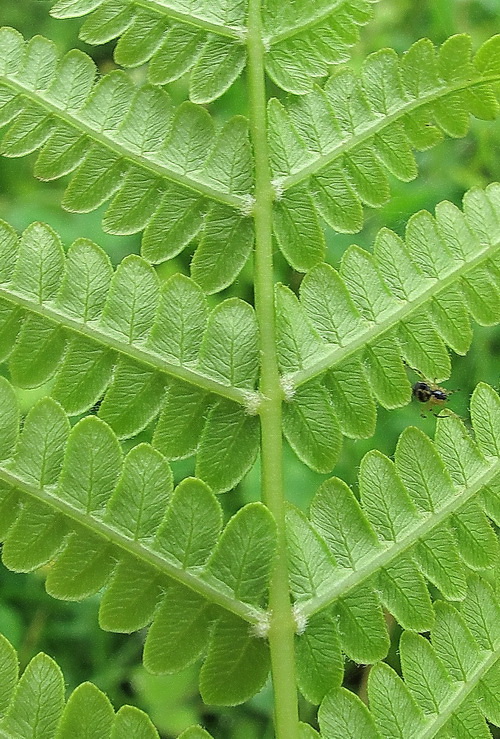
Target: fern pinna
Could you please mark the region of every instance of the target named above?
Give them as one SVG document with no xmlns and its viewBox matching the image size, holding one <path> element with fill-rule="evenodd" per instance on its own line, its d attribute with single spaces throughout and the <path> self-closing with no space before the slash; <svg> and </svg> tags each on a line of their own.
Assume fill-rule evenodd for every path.
<svg viewBox="0 0 500 739">
<path fill-rule="evenodd" d="M 338 476 L 323 480 L 307 513 L 288 502 L 283 479 L 283 435 L 300 461 L 317 473 L 330 474 L 339 460 L 343 437 L 368 440 L 375 434 L 377 404 L 391 410 L 411 402 L 410 366 L 431 380 L 451 375 L 450 351 L 465 355 L 472 341 L 471 320 L 493 326 L 500 317 L 500 184 L 467 191 L 461 209 L 446 200 L 409 218 L 403 238 L 384 227 L 369 252 L 354 244 L 344 251 L 338 271 L 326 262 L 325 228 L 348 235 L 362 230 L 365 206 L 380 207 L 390 199 L 390 178 L 408 182 L 417 176 L 415 153 L 468 132 L 470 117 L 492 120 L 499 114 L 500 36 L 494 36 L 473 53 L 468 35 L 453 35 L 438 48 L 424 38 L 400 56 L 388 48 L 367 56 L 358 73 L 350 65 L 350 49 L 374 10 L 369 0 L 326 0 L 290 3 L 280 0 L 58 0 L 51 9 L 56 18 L 82 17 L 81 39 L 95 45 L 117 39 L 114 55 L 117 66 L 140 69 L 141 84 L 121 68 L 99 76 L 90 57 L 74 49 L 60 59 L 55 44 L 39 35 L 27 41 L 13 28 L 0 29 L 0 114 L 2 155 L 16 158 L 39 150 L 34 175 L 45 181 L 69 175 L 62 206 L 79 214 L 105 206 L 103 230 L 116 235 L 142 232 L 141 255 L 126 256 L 115 269 L 100 246 L 82 237 L 66 248 L 50 225 L 35 222 L 20 235 L 4 221 L 0 225 L 0 360 L 6 363 L 0 382 L 0 524 L 3 564 L 18 573 L 45 568 L 47 591 L 56 598 L 78 600 L 100 593 L 100 627 L 125 634 L 145 628 L 144 664 L 153 674 L 173 673 L 201 659 L 199 691 L 208 705 L 237 705 L 249 699 L 272 678 L 277 739 L 484 737 L 500 720 L 500 606 L 496 584 L 500 514 L 500 397 L 482 382 L 471 397 L 471 427 L 450 411 L 437 420 L 434 442 L 414 426 L 402 431 L 392 460 L 373 448 L 361 461 L 356 494 Z M 89 682 L 77 687 L 65 704 L 62 673 L 46 655 L 36 656 L 19 679 L 14 649 L 0 641 L 0 735 L 7 737 L 159 737 L 148 716 L 129 706 L 115 713 L 107 697 Z M 261 498 L 226 517 L 217 495 L 236 488 L 260 456 Z M 249 112 L 218 123 L 209 107 L 243 74 Z M 372 666 L 363 699 L 343 685 L 345 658 Z M 233 284 L 251 259 L 255 301 L 214 296 Z M 187 250 L 193 250 L 189 276 L 173 270 L 167 279 L 158 266 Z M 275 281 L 276 249 L 296 274 L 295 289 Z M 297 691 L 319 710 L 314 725 L 299 721 Z M 175 481 L 170 462 L 195 457 L 194 476 Z M 43 388 L 26 415 L 19 410 L 19 389 Z M 398 623 L 400 664 L 384 662 Z M 184 731 L 183 739 L 210 737 L 200 725 Z M 171 84 L 179 79 L 189 99 L 179 103 Z M 267 96 L 266 78 L 274 85 L 276 96 Z"/>
</svg>

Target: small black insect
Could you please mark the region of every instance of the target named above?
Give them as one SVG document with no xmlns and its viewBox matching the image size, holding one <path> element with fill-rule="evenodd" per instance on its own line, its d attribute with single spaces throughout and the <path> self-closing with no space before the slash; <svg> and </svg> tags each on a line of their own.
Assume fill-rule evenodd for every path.
<svg viewBox="0 0 500 739">
<path fill-rule="evenodd" d="M 440 407 L 444 406 L 452 392 L 427 381 L 423 380 L 415 383 L 412 388 L 412 394 L 420 403 L 427 404 L 427 409 L 431 410 L 436 406 Z M 437 413 L 435 417 L 444 417 Z M 424 417 L 426 415 L 420 414 Z"/>
</svg>

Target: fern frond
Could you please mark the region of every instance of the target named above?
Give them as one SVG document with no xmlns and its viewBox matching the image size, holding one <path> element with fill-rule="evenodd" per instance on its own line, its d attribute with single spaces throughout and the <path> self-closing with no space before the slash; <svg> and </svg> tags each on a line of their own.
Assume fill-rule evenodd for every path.
<svg viewBox="0 0 500 739">
<path fill-rule="evenodd" d="M 390 647 L 381 608 L 389 610 L 404 628 L 424 632 L 433 627 L 434 615 L 424 578 L 437 588 L 447 600 L 461 602 L 472 620 L 476 618 L 475 633 L 485 628 L 467 592 L 467 577 L 470 571 L 490 570 L 497 565 L 498 542 L 486 515 L 498 525 L 498 501 L 500 474 L 500 398 L 488 385 L 478 385 L 471 399 L 471 413 L 475 441 L 455 415 L 439 419 L 434 445 L 421 431 L 410 427 L 403 432 L 397 446 L 394 463 L 377 451 L 369 452 L 362 460 L 359 479 L 360 503 L 346 484 L 335 478 L 326 481 L 319 489 L 311 505 L 310 519 L 292 507 L 289 512 L 290 583 L 295 599 L 296 617 L 304 632 L 298 639 L 306 639 L 307 646 L 299 649 L 299 685 L 305 696 L 318 703 L 328 683 L 315 668 L 315 652 L 325 649 L 325 630 L 327 645 L 335 680 L 340 685 L 338 670 L 341 649 L 355 662 L 372 663 L 383 658 Z"/>
<path fill-rule="evenodd" d="M 0 125 L 10 124 L 2 139 L 1 151 L 5 156 L 16 157 L 41 149 L 34 170 L 39 178 L 49 180 L 74 172 L 62 202 L 69 211 L 84 212 L 93 210 L 112 198 L 103 218 L 103 229 L 114 234 L 134 233 L 145 229 L 142 254 L 153 264 L 172 258 L 198 236 L 200 241 L 193 263 L 196 278 L 207 292 L 216 292 L 231 283 L 245 264 L 253 245 L 253 228 L 248 216 L 251 204 L 252 164 L 247 121 L 241 117 L 234 118 L 217 132 L 212 119 L 203 108 L 186 101 L 175 111 L 167 92 L 149 85 L 135 90 L 123 72 L 113 72 L 95 83 L 95 67 L 90 57 L 73 50 L 58 62 L 53 43 L 37 36 L 26 44 L 16 30 L 5 28 L 0 30 Z M 218 235 L 222 227 L 227 237 L 214 246 L 214 230 Z"/>
<path fill-rule="evenodd" d="M 372 16 L 372 4 L 378 0 L 322 0 L 313 4 L 309 3 L 305 0 L 287 6 L 273 0 L 266 3 L 264 21 L 267 51 L 266 60 L 266 70 L 271 79 L 284 90 L 299 95 L 303 95 L 311 90 L 316 79 L 326 77 L 331 66 L 348 60 L 350 47 L 356 43 L 359 37 L 359 28 L 367 23 Z"/>
<path fill-rule="evenodd" d="M 471 576 L 464 604 L 474 603 L 474 613 L 469 606 L 460 610 L 439 600 L 434 604 L 435 618 L 430 641 L 411 631 L 404 632 L 400 641 L 400 653 L 404 682 L 388 664 L 380 663 L 372 668 L 368 681 L 369 711 L 357 696 L 344 688 L 337 688 L 326 696 L 319 710 L 319 722 L 322 736 L 329 739 L 350 737 L 358 739 L 387 739 L 395 736 L 422 739 L 437 736 L 491 737 L 486 721 L 498 726 L 500 722 L 498 707 L 498 691 L 500 671 L 500 632 L 499 627 L 500 605 L 490 586 L 477 576 Z"/>
<path fill-rule="evenodd" d="M 446 346 L 464 355 L 473 339 L 469 316 L 482 325 L 497 324 L 500 314 L 500 185 L 492 184 L 484 191 L 475 188 L 464 196 L 463 212 L 447 201 L 437 205 L 435 218 L 425 211 L 415 214 L 407 224 L 406 243 L 390 230 L 384 229 L 377 234 L 373 255 L 353 245 L 344 254 L 339 274 L 327 264 L 318 265 L 307 273 L 300 286 L 300 300 L 285 286 L 277 286 L 278 353 L 287 400 L 284 431 L 299 458 L 317 471 L 329 472 L 338 457 L 340 432 L 352 438 L 369 437 L 374 431 L 376 416 L 375 401 L 390 409 L 410 403 L 411 389 L 404 363 L 419 370 L 428 378 L 447 378 L 450 373 L 450 359 Z M 329 459 L 321 454 L 321 447 L 326 441 L 324 427 L 328 427 Z"/>
<path fill-rule="evenodd" d="M 32 736 L 62 739 L 72 736 L 76 739 L 92 736 L 114 739 L 125 739 L 132 736 L 148 739 L 159 739 L 158 733 L 146 714 L 133 706 L 123 705 L 116 714 L 107 696 L 92 683 L 86 682 L 78 686 L 65 702 L 64 693 L 64 678 L 58 665 L 46 654 L 40 653 L 33 658 L 20 677 L 17 653 L 4 636 L 0 634 L 0 736 L 5 737 L 25 737 Z"/>
<path fill-rule="evenodd" d="M 192 455 L 200 445 L 200 475 L 218 491 L 232 487 L 252 465 L 257 452 L 259 423 L 255 414 L 260 397 L 255 389 L 258 371 L 257 324 L 252 306 L 236 298 L 222 301 L 210 314 L 202 290 L 189 278 L 176 274 L 161 286 L 152 266 L 136 255 L 125 258 L 114 273 L 105 253 L 92 242 L 82 239 L 76 241 L 65 256 L 59 238 L 48 226 L 33 223 L 19 240 L 8 224 L 0 224 L 0 331 L 3 361 L 10 356 L 10 373 L 18 387 L 33 387 L 52 381 L 52 395 L 70 415 L 80 415 L 102 400 L 98 413 L 121 438 L 132 437 L 161 414 L 153 442 L 170 460 Z M 179 415 L 179 402 L 190 405 Z M 205 417 L 208 429 L 202 431 Z"/>
<path fill-rule="evenodd" d="M 246 64 L 246 52 L 244 44 L 246 7 L 243 1 L 207 0 L 195 4 L 174 0 L 168 3 L 155 0 L 91 0 L 58 0 L 51 11 L 54 17 L 65 18 L 89 15 L 82 27 L 79 37 L 88 44 L 101 44 L 120 37 L 114 52 L 115 61 L 122 66 L 135 67 L 150 61 L 149 78 L 152 83 L 160 85 L 173 81 L 190 71 L 190 96 L 194 103 L 208 103 L 224 93 L 240 74 Z"/>
<path fill-rule="evenodd" d="M 274 228 L 277 240 L 287 260 L 300 272 L 310 268 L 320 259 L 323 247 L 322 236 L 316 224 L 316 217 L 320 218 L 337 231 L 351 233 L 359 232 L 363 223 L 363 204 L 378 208 L 389 199 L 388 172 L 404 182 L 416 178 L 417 169 L 412 149 L 425 150 L 439 142 L 444 134 L 455 137 L 465 136 L 469 127 L 469 115 L 492 120 L 498 113 L 499 107 L 495 87 L 500 77 L 500 35 L 492 38 L 471 58 L 471 39 L 465 35 L 450 37 L 441 47 L 438 54 L 429 40 L 418 41 L 400 58 L 390 49 L 380 50 L 366 59 L 359 77 L 346 67 L 334 72 L 323 88 L 316 87 L 307 95 L 291 99 L 286 106 L 275 99 L 269 101 L 269 144 L 278 200 L 275 206 Z"/>
<path fill-rule="evenodd" d="M 220 96 L 237 78 L 247 62 L 245 50 L 247 3 L 242 1 L 208 0 L 194 4 L 173 0 L 168 2 L 123 0 L 58 0 L 52 10 L 53 17 L 64 18 L 89 15 L 80 32 L 80 38 L 87 43 L 101 44 L 121 36 L 114 52 L 115 62 L 130 68 L 149 62 L 149 79 L 154 84 L 166 84 L 190 71 L 190 97 L 194 102 L 207 103 Z M 279 87 L 296 95 L 311 91 L 314 80 L 327 76 L 330 66 L 348 60 L 350 47 L 358 40 L 359 30 L 372 16 L 371 6 L 375 0 L 323 0 L 312 7 L 308 2 L 295 3 L 284 10 L 283 6 L 273 1 L 266 3 L 263 15 L 266 72 Z"/>
<path fill-rule="evenodd" d="M 147 443 L 136 446 L 124 458 L 117 438 L 106 422 L 89 415 L 71 428 L 61 406 L 49 398 L 43 398 L 29 412 L 17 440 L 18 414 L 14 390 L 6 380 L 0 377 L 0 434 L 3 460 L 0 465 L 0 508 L 10 514 L 1 518 L 2 555 L 5 566 L 16 571 L 31 571 L 47 564 L 46 590 L 54 597 L 78 601 L 105 588 L 100 607 L 100 625 L 107 630 L 130 632 L 154 622 L 144 648 L 146 663 L 156 672 L 167 672 L 184 667 L 209 649 L 201 682 L 231 642 L 235 672 L 242 675 L 238 682 L 228 669 L 216 682 L 210 677 L 211 702 L 241 702 L 258 690 L 268 674 L 268 643 L 256 636 L 265 633 L 268 616 L 263 609 L 275 550 L 275 524 L 267 508 L 260 503 L 249 504 L 238 511 L 222 531 L 222 510 L 212 491 L 200 479 L 185 478 L 173 492 L 172 474 L 165 458 Z M 258 670 L 239 671 L 239 665 L 252 655 Z M 191 614 L 189 630 L 175 616 L 178 609 Z"/>
</svg>

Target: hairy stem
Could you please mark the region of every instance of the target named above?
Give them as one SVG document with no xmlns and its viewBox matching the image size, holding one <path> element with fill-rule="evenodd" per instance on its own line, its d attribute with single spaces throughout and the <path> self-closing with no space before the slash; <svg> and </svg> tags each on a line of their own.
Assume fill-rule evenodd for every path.
<svg viewBox="0 0 500 739">
<path fill-rule="evenodd" d="M 269 636 L 275 704 L 275 726 L 277 739 L 298 739 L 299 733 L 294 651 L 295 624 L 290 602 L 285 531 L 285 502 L 282 467 L 282 442 L 281 419 L 283 397 L 277 359 L 275 324 L 272 227 L 272 207 L 274 196 L 271 180 L 267 143 L 266 98 L 261 18 L 261 0 L 250 0 L 248 15 L 248 64 L 251 132 L 255 159 L 255 198 L 254 215 L 256 239 L 255 262 L 255 305 L 260 334 L 261 364 L 261 391 L 264 398 L 260 409 L 261 427 L 262 499 L 275 517 L 278 534 L 278 555 L 270 590 L 271 622 Z"/>
</svg>

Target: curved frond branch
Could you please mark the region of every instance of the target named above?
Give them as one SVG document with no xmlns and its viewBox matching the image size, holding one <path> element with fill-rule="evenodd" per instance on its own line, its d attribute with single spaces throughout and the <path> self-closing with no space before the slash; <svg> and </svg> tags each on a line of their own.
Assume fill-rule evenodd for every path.
<svg viewBox="0 0 500 739">
<path fill-rule="evenodd" d="M 322 0 L 313 3 L 301 2 L 284 5 L 272 0 L 266 3 L 263 21 L 266 33 L 266 71 L 270 78 L 281 88 L 296 95 L 304 95 L 311 91 L 317 79 L 327 76 L 332 67 L 350 59 L 350 49 L 358 40 L 360 27 L 366 24 L 372 16 L 373 0 Z"/>
<path fill-rule="evenodd" d="M 280 23 L 275 17 L 266 21 L 271 27 L 271 23 L 277 26 L 277 30 L 271 32 L 266 40 L 269 45 L 275 44 L 312 29 L 316 26 L 326 21 L 347 6 L 356 7 L 356 3 L 344 0 L 327 0 L 327 2 L 318 3 L 314 8 L 305 3 L 296 5 L 301 9 L 293 9 L 297 15 L 302 14 L 297 18 L 293 18 L 292 14 L 283 17 Z M 371 2 L 376 2 L 379 0 L 371 0 Z"/>
<path fill-rule="evenodd" d="M 130 0 L 130 4 L 136 7 L 151 11 L 172 21 L 176 21 L 210 33 L 236 40 L 241 42 L 246 33 L 246 29 L 244 25 L 237 25 L 233 23 L 229 25 L 223 22 L 216 23 L 208 17 L 204 17 L 201 13 L 189 12 L 184 12 L 179 8 L 175 2 L 168 3 L 163 0 Z M 57 17 L 61 17 L 55 13 L 52 12 Z"/>
<path fill-rule="evenodd" d="M 392 612 L 404 628 L 427 632 L 433 621 L 429 597 L 423 577 L 437 587 L 446 600 L 463 601 L 466 594 L 466 580 L 471 570 L 484 571 L 497 566 L 498 540 L 486 517 L 497 523 L 500 474 L 500 398 L 488 385 L 479 384 L 471 397 L 471 416 L 475 439 L 455 415 L 439 418 L 434 444 L 418 429 L 410 427 L 399 437 L 394 463 L 377 451 L 369 452 L 362 461 L 359 478 L 360 502 L 346 484 L 334 477 L 322 484 L 311 504 L 310 521 L 291 508 L 289 518 L 289 543 L 291 563 L 291 587 L 297 599 L 295 609 L 298 624 L 305 624 L 322 610 L 331 615 L 333 609 L 342 623 L 343 647 L 352 659 L 369 663 L 382 658 L 386 652 L 386 635 L 380 604 Z M 352 631 L 358 609 L 365 610 L 365 618 L 359 629 L 366 629 L 370 637 Z"/>
<path fill-rule="evenodd" d="M 245 406 L 252 402 L 253 397 L 251 392 L 243 390 L 237 387 L 225 386 L 219 382 L 189 367 L 170 363 L 157 354 L 140 345 L 129 343 L 97 325 L 79 320 L 50 304 L 40 304 L 26 296 L 0 284 L 0 297 L 7 301 L 13 306 L 18 306 L 24 308 L 31 314 L 39 316 L 56 326 L 66 329 L 77 337 L 85 337 L 103 347 L 115 350 L 123 357 L 137 362 L 146 367 L 221 397 Z"/>
<path fill-rule="evenodd" d="M 276 526 L 271 512 L 260 502 L 245 505 L 223 526 L 223 511 L 212 489 L 200 478 L 185 478 L 174 490 L 173 473 L 164 455 L 145 442 L 132 447 L 126 455 L 109 425 L 95 416 L 86 416 L 72 427 L 60 404 L 45 396 L 32 407 L 21 425 L 15 390 L 4 378 L 0 378 L 0 529 L 3 565 L 16 572 L 32 572 L 47 564 L 45 587 L 54 598 L 78 601 L 100 592 L 99 622 L 102 629 L 128 634 L 150 625 L 144 648 L 144 665 L 155 675 L 180 671 L 206 654 L 200 677 L 200 689 L 213 703 L 221 700 L 243 702 L 261 688 L 269 673 L 269 649 L 266 639 L 269 629 L 269 614 L 265 609 L 276 552 Z M 229 645 L 235 669 L 217 673 L 217 681 L 205 680 Z M 242 660 L 253 665 L 238 681 L 234 679 Z M 240 445 L 237 455 L 244 456 Z M 219 458 L 226 453 L 218 449 Z"/>
<path fill-rule="evenodd" d="M 338 143 L 330 149 L 316 155 L 308 156 L 309 162 L 292 174 L 282 177 L 278 177 L 276 181 L 279 192 L 284 192 L 326 169 L 342 161 L 345 156 L 355 152 L 365 145 L 373 143 L 372 139 L 403 119 L 423 109 L 428 108 L 454 94 L 460 94 L 468 91 L 473 92 L 475 88 L 482 88 L 486 85 L 496 85 L 500 80 L 500 74 L 482 76 L 478 79 L 464 81 L 453 85 L 443 83 L 440 88 L 427 91 L 415 100 L 402 101 L 399 109 L 370 121 L 358 132 L 351 136 L 346 140 Z"/>
<path fill-rule="evenodd" d="M 371 326 L 367 326 L 364 332 L 344 346 L 327 351 L 319 358 L 303 369 L 286 375 L 286 384 L 295 387 L 299 387 L 356 354 L 364 347 L 390 333 L 399 323 L 404 321 L 424 308 L 441 294 L 445 295 L 449 288 L 471 273 L 479 266 L 488 264 L 491 259 L 498 256 L 500 245 L 500 238 L 493 245 L 483 246 L 482 250 L 472 259 L 466 263 L 458 266 L 447 274 L 445 273 L 435 282 L 431 284 L 416 297 L 397 306 L 393 313 L 389 314 L 382 320 Z M 379 264 L 379 268 L 383 274 L 384 264 Z"/>
<path fill-rule="evenodd" d="M 421 739 L 433 739 L 442 727 L 445 727 L 453 718 L 467 703 L 481 685 L 481 682 L 496 669 L 500 661 L 500 643 L 495 650 L 491 652 L 487 652 L 482 659 L 478 659 L 473 671 L 469 673 L 465 682 L 456 688 L 455 692 L 441 708 L 439 715 L 428 721 L 428 725 L 423 731 L 421 735 Z M 476 718 L 477 714 L 472 713 L 473 718 Z M 481 698 L 476 703 L 480 704 Z"/>
<path fill-rule="evenodd" d="M 209 199 L 240 211 L 248 211 L 249 205 L 248 198 L 220 191 L 199 179 L 171 168 L 158 158 L 156 160 L 150 153 L 144 152 L 136 153 L 123 142 L 105 133 L 97 131 L 92 125 L 78 116 L 76 112 L 68 112 L 63 106 L 59 106 L 43 95 L 38 93 L 23 85 L 22 80 L 11 78 L 4 78 L 0 83 L 6 88 L 11 90 L 16 95 L 22 96 L 24 100 L 39 109 L 41 115 L 54 116 L 59 124 L 65 124 L 87 138 L 91 142 L 105 147 L 110 159 L 117 157 L 123 160 L 154 177 L 159 177 L 167 182 L 171 182 Z M 171 113 L 168 109 L 169 98 L 165 98 L 165 120 L 161 123 L 165 127 L 171 117 Z M 3 153 L 9 156 L 16 156 L 12 152 L 8 153 L 4 149 Z"/>
<path fill-rule="evenodd" d="M 244 22 L 244 13 L 235 13 L 236 4 L 233 5 L 233 12 L 230 18 L 221 16 L 219 22 L 215 20 L 218 14 L 218 8 L 222 12 L 222 6 L 218 7 L 217 3 L 199 3 L 197 8 L 186 12 L 186 3 L 164 0 L 128 0 L 128 5 L 133 9 L 142 9 L 154 13 L 159 16 L 223 36 L 241 40 L 245 32 L 245 26 L 237 23 L 238 19 Z M 97 0 L 89 5 L 88 3 L 81 3 L 77 0 L 56 0 L 50 14 L 57 18 L 81 17 L 93 12 L 105 3 L 105 0 Z"/>
<path fill-rule="evenodd" d="M 484 191 L 474 189 L 465 194 L 463 213 L 447 201 L 437 205 L 435 219 L 426 210 L 415 214 L 406 225 L 406 243 L 386 228 L 377 234 L 373 255 L 354 246 L 345 252 L 339 276 L 332 268 L 322 265 L 312 269 L 302 282 L 300 305 L 287 296 L 283 306 L 283 321 L 301 316 L 301 322 L 309 325 L 307 342 L 291 325 L 282 329 L 295 337 L 295 350 L 288 352 L 288 362 L 282 364 L 285 383 L 290 392 L 346 360 L 384 341 L 385 352 L 390 345 L 397 359 L 401 354 L 408 364 L 419 369 L 428 377 L 445 378 L 448 366 L 440 348 L 443 341 L 458 353 L 466 353 L 471 338 L 467 312 L 480 323 L 497 323 L 499 294 L 498 269 L 500 238 L 500 185 L 492 184 Z M 413 346 L 404 331 L 405 327 L 424 344 L 419 351 Z M 409 398 L 405 389 L 404 398 L 388 407 L 407 403 Z M 453 310 L 448 304 L 448 293 L 452 294 Z M 439 330 L 443 338 L 436 337 L 435 329 Z M 408 383 L 403 374 L 399 382 Z M 481 310 L 479 300 L 486 301 Z M 478 289 L 482 296 L 475 298 Z"/>
<path fill-rule="evenodd" d="M 0 480 L 35 501 L 46 504 L 55 512 L 61 513 L 65 518 L 83 528 L 90 534 L 96 535 L 104 542 L 108 542 L 125 554 L 130 554 L 134 559 L 152 567 L 159 573 L 168 577 L 215 604 L 252 624 L 262 623 L 265 619 L 263 611 L 229 596 L 226 592 L 193 572 L 184 570 L 170 562 L 163 556 L 139 542 L 135 541 L 115 530 L 108 524 L 77 509 L 57 496 L 49 487 L 39 488 L 14 474 L 4 467 L 0 467 Z"/>
<path fill-rule="evenodd" d="M 61 404 L 68 416 L 78 416 L 91 410 L 110 425 L 120 439 L 131 438 L 154 423 L 153 446 L 171 461 L 197 455 L 196 472 L 215 492 L 225 492 L 235 487 L 255 462 L 259 446 L 261 396 L 256 387 L 259 370 L 258 329 L 254 309 L 244 301 L 233 297 L 219 303 L 211 312 L 201 287 L 189 278 L 177 273 L 161 284 L 155 269 L 138 255 L 130 255 L 113 271 L 107 255 L 95 244 L 85 239 L 76 240 L 66 255 L 57 234 L 41 222 L 30 225 L 19 240 L 13 228 L 0 221 L 0 361 L 9 360 L 10 377 L 17 387 L 31 388 L 49 384 L 46 391 Z"/>
<path fill-rule="evenodd" d="M 337 232 L 356 234 L 363 226 L 363 206 L 379 207 L 389 200 L 390 192 L 388 173 L 405 182 L 413 180 L 419 174 L 413 150 L 423 151 L 439 143 L 444 135 L 459 138 L 468 134 L 471 116 L 488 120 L 495 119 L 500 109 L 497 92 L 500 70 L 497 59 L 500 36 L 491 37 L 472 57 L 472 40 L 464 34 L 449 38 L 437 51 L 431 42 L 425 39 L 416 43 L 400 58 L 392 49 L 384 49 L 367 57 L 359 76 L 346 67 L 336 70 L 323 87 L 316 86 L 305 95 L 292 97 L 284 104 L 274 98 L 269 101 L 269 144 L 276 195 L 274 229 L 277 241 L 286 259 L 296 270 L 304 272 L 323 259 L 325 241 L 318 221 L 324 221 Z"/>
<path fill-rule="evenodd" d="M 72 427 L 60 405 L 47 396 L 32 407 L 19 431 L 19 412 L 14 388 L 2 377 L 0 383 L 0 458 L 0 507 L 10 507 L 0 526 L 3 564 L 15 571 L 30 572 L 51 561 L 46 584 L 48 592 L 59 598 L 79 600 L 108 585 L 100 614 L 107 624 L 130 624 L 124 631 L 133 631 L 150 622 L 164 590 L 172 581 L 204 602 L 217 605 L 229 613 L 261 628 L 267 619 L 263 608 L 274 557 L 276 533 L 273 517 L 260 502 L 244 506 L 222 530 L 222 509 L 211 489 L 199 478 L 186 478 L 173 490 L 173 474 L 165 457 L 149 444 L 138 444 L 124 456 L 116 435 L 102 419 L 88 415 Z M 144 605 L 130 608 L 123 602 L 138 589 L 144 592 Z"/>
<path fill-rule="evenodd" d="M 308 619 L 315 614 L 328 607 L 340 598 L 347 596 L 361 585 L 370 582 L 375 575 L 409 553 L 416 544 L 444 524 L 454 515 L 467 506 L 470 501 L 474 500 L 483 489 L 500 476 L 500 459 L 498 459 L 464 489 L 457 491 L 455 498 L 437 512 L 423 520 L 395 543 L 380 551 L 371 558 L 363 565 L 357 567 L 355 571 L 343 573 L 338 570 L 332 577 L 330 583 L 325 582 L 318 594 L 308 600 L 298 603 L 295 608 L 298 621 Z"/>
<path fill-rule="evenodd" d="M 325 263 L 317 265 L 306 273 L 299 290 L 300 300 L 288 287 L 277 285 L 276 297 L 278 350 L 283 392 L 285 398 L 283 432 L 299 459 L 317 472 L 330 473 L 339 457 L 343 435 L 352 438 L 368 438 L 374 433 L 377 413 L 376 402 L 389 409 L 407 405 L 413 399 L 408 370 L 414 370 L 425 378 L 442 381 L 451 375 L 451 363 L 448 347 L 458 354 L 466 354 L 472 340 L 471 318 L 481 325 L 497 325 L 500 314 L 500 185 L 494 183 L 483 190 L 474 188 L 464 195 L 463 212 L 447 201 L 437 204 L 435 217 L 426 211 L 417 212 L 408 222 L 404 241 L 392 231 L 383 228 L 377 236 L 372 254 L 354 245 L 345 250 L 339 272 Z"/>
<path fill-rule="evenodd" d="M 191 266 L 192 274 L 208 294 L 231 285 L 251 255 L 254 237 L 252 215 L 253 162 L 247 120 L 242 116 L 234 116 L 218 130 L 205 107 L 187 101 L 175 108 L 164 89 L 149 84 L 135 89 L 125 72 L 115 70 L 96 82 L 94 61 L 81 52 L 73 50 L 59 60 L 54 45 L 42 37 L 35 37 L 26 43 L 14 29 L 4 28 L 0 30 L 0 126 L 8 126 L 2 137 L 0 152 L 7 157 L 18 157 L 40 150 L 35 166 L 35 175 L 45 181 L 72 174 L 62 205 L 71 212 L 90 212 L 112 199 L 103 217 L 103 229 L 110 233 L 124 235 L 143 231 L 142 254 L 153 264 L 174 258 L 196 239 L 198 243 Z M 236 60 L 231 58 L 225 66 L 235 69 Z M 208 74 L 209 80 L 217 77 L 213 71 Z"/>
<path fill-rule="evenodd" d="M 228 2 L 221 0 L 193 3 L 151 0 L 96 0 L 90 3 L 77 0 L 57 0 L 51 12 L 58 18 L 87 16 L 80 31 L 80 38 L 88 44 L 102 44 L 118 38 L 114 53 L 116 63 L 125 67 L 138 67 L 149 62 L 148 77 L 151 84 L 162 85 L 174 81 L 189 73 L 189 94 L 192 101 L 198 103 L 209 103 L 224 93 L 240 75 L 246 63 L 246 11 L 245 2 Z"/>
<path fill-rule="evenodd" d="M 469 581 L 467 594 L 475 603 L 474 614 L 467 608 L 460 610 L 439 600 L 434 604 L 435 620 L 429 640 L 411 631 L 404 632 L 400 640 L 400 652 L 403 677 L 399 676 L 393 668 L 384 663 L 376 664 L 370 672 L 368 683 L 369 710 L 355 694 L 339 686 L 326 695 L 319 710 L 319 723 L 323 735 L 340 736 L 347 720 L 354 726 L 364 728 L 367 735 L 379 738 L 392 735 L 413 736 L 419 739 L 430 739 L 444 732 L 471 734 L 479 732 L 484 736 L 489 736 L 488 721 L 498 726 L 497 698 L 500 651 L 499 632 L 491 617 L 499 612 L 498 600 L 492 589 L 474 575 Z M 483 619 L 479 628 L 477 622 Z"/>
<path fill-rule="evenodd" d="M 144 377 L 146 385 L 135 385 L 135 392 L 141 395 L 150 381 L 149 392 L 158 397 L 156 413 L 144 418 L 143 427 L 158 413 L 162 393 L 161 380 L 175 379 L 196 389 L 242 405 L 254 414 L 258 411 L 258 395 L 255 389 L 258 371 L 257 330 L 253 308 L 239 299 L 224 301 L 210 314 L 201 288 L 186 276 L 174 275 L 161 286 L 155 271 L 146 261 L 135 255 L 126 257 L 114 273 L 106 254 L 94 243 L 84 239 L 76 240 L 65 255 L 57 234 L 44 224 L 33 223 L 20 238 L 6 223 L 0 223 L 0 252 L 4 270 L 0 272 L 0 329 L 3 333 L 1 359 L 9 358 L 13 378 L 22 388 L 42 385 L 56 374 L 55 393 L 70 414 L 79 415 L 101 399 L 111 381 L 117 353 L 121 363 L 128 363 L 128 378 L 122 377 L 123 391 L 115 402 L 126 402 L 126 387 L 134 388 L 134 375 Z M 50 349 L 50 357 L 33 352 L 33 341 Z M 65 353 L 68 338 L 70 351 Z M 147 398 L 138 399 L 144 405 Z M 137 433 L 138 428 L 125 434 Z"/>
</svg>

